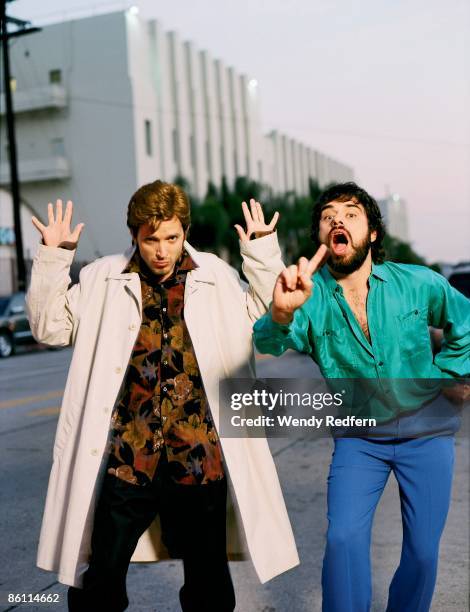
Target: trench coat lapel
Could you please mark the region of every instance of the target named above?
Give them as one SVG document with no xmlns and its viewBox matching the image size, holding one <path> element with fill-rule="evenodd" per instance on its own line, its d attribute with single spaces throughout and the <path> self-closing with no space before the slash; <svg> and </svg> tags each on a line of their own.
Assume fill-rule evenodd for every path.
<svg viewBox="0 0 470 612">
<path fill-rule="evenodd" d="M 192 247 L 189 243 L 185 241 L 184 246 L 186 250 L 193 260 L 196 265 L 195 269 L 190 271 L 187 276 L 184 299 L 184 304 L 186 307 L 189 296 L 195 293 L 206 285 L 215 285 L 215 277 L 211 269 L 206 265 L 201 265 L 201 259 L 197 250 Z"/>
<path fill-rule="evenodd" d="M 142 304 L 141 285 L 139 275 L 134 272 L 123 273 L 122 270 L 125 269 L 135 250 L 135 246 L 132 246 L 124 253 L 113 261 L 113 269 L 108 275 L 106 280 L 109 282 L 121 283 L 124 291 L 130 295 L 134 301 L 138 310 L 140 318 L 142 318 Z"/>
<path fill-rule="evenodd" d="M 108 275 L 107 280 L 109 281 L 122 283 L 124 289 L 134 300 L 138 309 L 140 317 L 142 317 L 142 310 L 141 287 L 139 276 L 135 273 L 123 273 L 122 270 L 125 269 L 135 250 L 135 246 L 132 246 L 113 261 L 113 269 Z M 192 247 L 189 243 L 185 241 L 184 246 L 196 265 L 195 269 L 189 272 L 186 282 L 184 301 L 186 307 L 188 297 L 193 294 L 206 285 L 215 285 L 215 278 L 213 272 L 206 264 L 201 265 L 201 259 L 197 250 Z"/>
</svg>

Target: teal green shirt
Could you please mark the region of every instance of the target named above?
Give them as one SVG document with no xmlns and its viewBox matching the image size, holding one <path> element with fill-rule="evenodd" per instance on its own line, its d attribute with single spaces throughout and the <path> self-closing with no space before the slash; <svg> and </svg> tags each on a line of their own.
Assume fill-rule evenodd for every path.
<svg viewBox="0 0 470 612">
<path fill-rule="evenodd" d="M 367 314 L 370 337 L 368 341 L 345 299 L 342 288 L 333 277 L 326 266 L 314 275 L 314 288 L 311 296 L 303 306 L 296 311 L 291 324 L 281 325 L 273 322 L 269 312 L 257 321 L 254 327 L 254 341 L 259 352 L 280 355 L 289 348 L 309 354 L 318 365 L 325 378 L 385 378 L 390 379 L 423 378 L 436 379 L 470 377 L 470 300 L 451 286 L 443 276 L 423 266 L 409 265 L 388 262 L 379 265 L 372 264 L 367 302 Z M 428 326 L 444 329 L 444 340 L 440 351 L 434 358 Z"/>
</svg>

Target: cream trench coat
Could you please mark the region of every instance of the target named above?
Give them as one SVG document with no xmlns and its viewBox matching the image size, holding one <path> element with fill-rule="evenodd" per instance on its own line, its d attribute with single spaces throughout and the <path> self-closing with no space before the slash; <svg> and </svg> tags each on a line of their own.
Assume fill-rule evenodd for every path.
<svg viewBox="0 0 470 612">
<path fill-rule="evenodd" d="M 27 297 L 27 307 L 33 336 L 40 342 L 55 346 L 74 346 L 54 443 L 52 464 L 39 543 L 37 563 L 39 567 L 58 573 L 59 582 L 80 587 L 88 562 L 95 505 L 105 465 L 105 452 L 110 426 L 110 418 L 141 325 L 141 287 L 137 273 L 122 273 L 133 252 L 100 258 L 81 270 L 79 283 L 69 288 L 69 270 L 75 251 L 40 245 L 33 264 L 31 282 Z M 241 244 L 244 271 L 250 283 L 247 291 L 243 291 L 238 274 L 215 255 L 196 251 L 188 244 L 184 244 L 198 267 L 188 273 L 184 297 L 185 319 L 193 344 L 215 425 L 219 426 L 219 411 L 228 409 L 219 405 L 218 382 L 223 376 L 252 377 L 254 373 L 252 339 L 252 323 L 268 309 L 276 276 L 283 267 L 276 233 Z M 221 441 L 234 511 L 229 511 L 228 552 L 239 556 L 245 542 L 261 583 L 299 564 L 299 559 L 273 459 L 265 439 L 222 438 Z M 155 561 L 166 557 L 157 519 L 140 539 L 132 561 Z"/>
</svg>

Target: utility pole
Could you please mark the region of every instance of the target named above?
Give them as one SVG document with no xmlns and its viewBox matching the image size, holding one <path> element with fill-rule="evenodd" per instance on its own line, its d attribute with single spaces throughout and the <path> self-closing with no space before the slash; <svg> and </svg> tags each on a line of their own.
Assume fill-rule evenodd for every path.
<svg viewBox="0 0 470 612">
<path fill-rule="evenodd" d="M 0 0 L 0 14 L 3 67 L 4 93 L 5 98 L 6 118 L 10 172 L 11 192 L 13 203 L 13 210 L 17 272 L 17 288 L 20 292 L 26 289 L 26 272 L 23 249 L 20 210 L 20 196 L 18 174 L 15 129 L 15 123 L 11 87 L 11 78 L 9 58 L 9 46 L 8 42 L 10 38 L 21 36 L 41 30 L 36 27 L 28 27 L 30 22 L 6 16 L 6 3 L 13 0 Z M 15 25 L 18 29 L 8 34 L 8 23 Z"/>
</svg>

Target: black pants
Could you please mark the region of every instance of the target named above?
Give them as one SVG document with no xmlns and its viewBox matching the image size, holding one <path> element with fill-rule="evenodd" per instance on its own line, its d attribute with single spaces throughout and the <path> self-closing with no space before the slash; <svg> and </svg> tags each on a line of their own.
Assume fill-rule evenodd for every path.
<svg viewBox="0 0 470 612">
<path fill-rule="evenodd" d="M 159 513 L 164 542 L 172 557 L 183 559 L 184 575 L 184 584 L 179 593 L 181 607 L 184 612 L 233 612 L 235 605 L 235 596 L 226 555 L 226 505 L 227 485 L 225 479 L 203 485 L 178 485 L 171 481 L 166 474 L 163 460 L 151 485 L 142 487 L 130 484 L 106 473 L 97 505 L 91 543 L 92 550 L 89 567 L 84 576 L 83 588 L 70 587 L 68 591 L 68 604 L 70 612 L 120 612 L 126 609 L 129 603 L 126 590 L 126 576 L 130 560 L 140 537 Z"/>
</svg>

